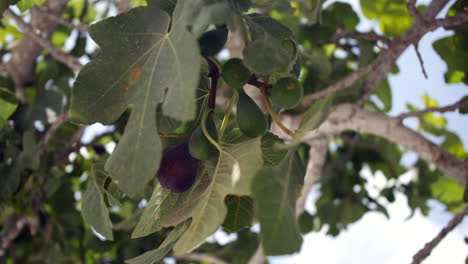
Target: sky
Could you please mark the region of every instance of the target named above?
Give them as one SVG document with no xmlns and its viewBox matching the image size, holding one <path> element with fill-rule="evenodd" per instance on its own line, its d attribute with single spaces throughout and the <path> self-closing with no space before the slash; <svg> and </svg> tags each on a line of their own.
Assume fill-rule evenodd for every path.
<svg viewBox="0 0 468 264">
<path fill-rule="evenodd" d="M 427 218 L 417 211 L 409 220 L 408 218 L 411 213 L 404 195 L 397 193 L 395 202 L 387 206 L 391 219 L 387 219 L 382 214 L 373 212 L 365 214 L 363 218 L 350 226 L 336 237 L 326 235 L 326 228 L 316 233 L 311 233 L 304 236 L 304 242 L 300 253 L 294 255 L 277 257 L 268 257 L 272 264 L 299 264 L 303 263 L 332 264 L 391 264 L 410 263 L 413 255 L 437 234 L 453 216 L 445 210 L 444 206 L 435 201 L 430 201 L 431 212 Z M 389 114 L 394 116 L 407 111 L 406 106 L 407 102 L 423 108 L 422 94 L 426 94 L 437 99 L 441 106 L 452 104 L 468 93 L 467 85 L 459 84 L 447 85 L 442 77 L 447 67 L 432 48 L 432 41 L 450 35 L 450 32 L 439 29 L 424 36 L 419 44 L 419 50 L 422 55 L 429 78 L 425 79 L 422 72 L 413 47 L 408 48 L 397 61 L 401 73 L 389 77 L 393 95 L 393 107 Z M 468 253 L 468 245 L 464 243 L 464 237 L 468 237 L 468 219 L 466 219 L 443 240 L 423 263 L 428 264 L 448 263 L 453 264 L 464 264 Z M 468 117 L 453 113 L 444 114 L 448 120 L 448 127 L 459 135 L 464 143 L 466 148 L 468 140 Z M 305 207 L 309 212 L 314 213 L 314 202 L 319 195 L 319 186 L 315 185 Z M 362 175 L 375 185 L 383 185 L 383 175 L 371 175 L 369 171 L 363 170 Z M 368 21 L 360 14 L 362 20 L 357 29 L 364 32 L 376 27 L 375 21 Z M 90 140 L 97 133 L 102 133 L 103 126 L 96 124 L 85 133 L 84 141 Z M 236 236 L 225 236 L 222 232 L 218 232 L 209 239 L 227 242 Z M 417 158 L 412 152 L 402 158 L 402 164 L 411 165 Z M 416 119 L 407 119 L 404 124 L 414 129 L 418 128 Z M 359 7 L 359 0 L 341 1 L 348 2 L 358 11 Z M 336 1 L 326 1 L 328 5 Z M 430 1 L 418 1 L 418 3 L 426 3 Z M 115 145 L 109 147 L 111 151 Z"/>
</svg>

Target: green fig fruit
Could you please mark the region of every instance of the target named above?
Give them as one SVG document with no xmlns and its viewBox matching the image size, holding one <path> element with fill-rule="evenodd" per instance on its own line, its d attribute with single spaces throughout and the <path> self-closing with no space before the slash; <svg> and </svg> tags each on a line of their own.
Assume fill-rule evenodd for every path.
<svg viewBox="0 0 468 264">
<path fill-rule="evenodd" d="M 303 88 L 301 84 L 297 79 L 289 77 L 284 77 L 277 81 L 272 87 L 270 97 L 273 103 L 278 106 L 285 108 L 291 108 L 295 106 L 299 103 L 303 96 Z"/>
<path fill-rule="evenodd" d="M 210 56 L 214 56 L 222 50 L 227 40 L 228 34 L 227 28 L 224 26 L 225 27 L 220 27 L 216 29 L 205 32 L 198 40 L 201 52 L 201 55 L 206 57 Z"/>
<path fill-rule="evenodd" d="M 237 105 L 237 123 L 239 128 L 244 135 L 251 137 L 256 137 L 264 135 L 267 131 L 268 123 L 267 119 L 262 110 L 258 106 L 247 94 L 243 93 L 239 93 L 239 99 Z"/>
<path fill-rule="evenodd" d="M 251 73 L 250 73 L 249 69 L 246 68 L 241 59 L 237 58 L 232 58 L 227 61 L 223 66 L 221 75 L 225 82 L 229 85 L 233 87 L 240 88 L 248 82 Z"/>
<path fill-rule="evenodd" d="M 204 134 L 201 125 L 193 132 L 189 142 L 189 152 L 191 156 L 199 160 L 207 160 L 215 156 L 218 152 L 217 148 L 212 144 Z M 215 125 L 212 119 L 208 118 L 206 123 L 206 127 L 208 132 L 213 139 L 217 140 L 217 133 Z"/>
</svg>

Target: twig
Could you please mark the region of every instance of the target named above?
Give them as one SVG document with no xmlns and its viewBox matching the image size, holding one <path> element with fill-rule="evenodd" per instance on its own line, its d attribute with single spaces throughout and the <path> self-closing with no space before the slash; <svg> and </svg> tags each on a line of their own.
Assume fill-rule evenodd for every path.
<svg viewBox="0 0 468 264">
<path fill-rule="evenodd" d="M 5 231 L 5 232 L 2 236 L 0 243 L 0 257 L 4 256 L 6 252 L 11 245 L 12 241 L 14 241 L 18 236 L 22 230 L 28 226 L 29 226 L 32 235 L 33 235 L 37 232 L 37 228 L 39 224 L 39 220 L 35 217 L 29 216 L 25 216 L 27 217 L 22 217 L 19 219 L 15 221 L 15 224 L 13 228 L 9 230 Z"/>
<path fill-rule="evenodd" d="M 347 88 L 351 86 L 355 82 L 367 74 L 373 71 L 379 65 L 380 61 L 376 61 L 356 71 L 337 82 L 331 85 L 327 88 L 323 90 L 310 95 L 305 98 L 302 104 L 307 107 L 314 101 L 323 97 L 324 97 L 330 93 L 339 91 Z"/>
<path fill-rule="evenodd" d="M 425 24 L 426 22 L 422 16 L 421 16 L 416 7 L 416 0 L 409 0 L 407 4 L 407 7 L 410 14 L 414 19 L 416 24 Z"/>
<path fill-rule="evenodd" d="M 370 41 L 379 41 L 387 45 L 391 44 L 391 40 L 384 36 L 371 32 L 364 33 L 355 31 L 348 31 L 340 29 L 334 35 L 331 40 L 334 43 L 338 43 L 339 39 L 346 38 L 358 38 Z"/>
<path fill-rule="evenodd" d="M 425 244 L 425 246 L 414 255 L 413 258 L 412 264 L 418 264 L 422 262 L 426 257 L 430 255 L 432 251 L 448 233 L 452 231 L 463 219 L 467 214 L 468 216 L 468 204 L 463 210 L 452 218 L 449 222 L 446 227 L 445 227 L 440 231 L 438 235 L 429 242 Z"/>
<path fill-rule="evenodd" d="M 261 243 L 252 257 L 249 261 L 248 264 L 264 264 L 265 260 L 265 256 L 263 252 L 263 247 L 262 249 Z"/>
<path fill-rule="evenodd" d="M 293 132 L 286 127 L 280 120 L 276 114 L 273 109 L 267 93 L 265 87 L 261 87 L 263 88 L 260 88 L 262 96 L 264 100 L 266 107 L 274 122 L 287 134 L 291 137 L 294 138 L 294 132 Z"/>
<path fill-rule="evenodd" d="M 192 253 L 182 256 L 174 257 L 175 259 L 182 260 L 196 261 L 207 262 L 214 264 L 227 264 L 229 263 L 225 261 L 218 258 L 214 256 L 209 255 L 200 253 Z"/>
<path fill-rule="evenodd" d="M 44 136 L 43 141 L 43 143 L 41 148 L 41 152 L 42 154 L 45 150 L 49 142 L 55 135 L 59 127 L 70 118 L 68 112 L 64 112 L 59 116 L 47 131 Z"/>
<path fill-rule="evenodd" d="M 207 58 L 206 59 L 206 60 L 209 66 L 209 72 L 208 77 L 210 77 L 210 87 L 208 101 L 208 106 L 210 109 L 214 109 L 216 104 L 216 95 L 218 83 L 218 81 L 220 77 L 220 73 L 218 67 L 211 59 Z"/>
<path fill-rule="evenodd" d="M 305 204 L 312 187 L 319 179 L 321 175 L 322 168 L 325 163 L 326 159 L 326 155 L 328 143 L 328 138 L 324 137 L 320 139 L 309 143 L 310 147 L 309 154 L 309 159 L 304 180 L 304 184 L 302 188 L 301 193 L 296 203 L 296 216 L 298 217 L 304 212 L 305 208 Z"/>
<path fill-rule="evenodd" d="M 120 2 L 118 6 L 119 13 L 122 13 L 128 11 L 130 8 L 130 1 L 132 0 L 120 0 Z"/>
<path fill-rule="evenodd" d="M 33 6 L 33 10 L 37 10 L 37 11 L 41 12 L 41 14 L 45 16 L 52 21 L 59 23 L 71 29 L 76 29 L 81 32 L 86 33 L 84 32 L 88 32 L 88 27 L 86 24 L 78 23 L 73 23 L 63 18 L 50 13 L 43 7 L 41 6 Z"/>
<path fill-rule="evenodd" d="M 441 19 L 436 19 L 432 22 L 425 25 L 425 30 L 430 31 L 434 30 L 440 27 L 448 27 L 458 25 L 463 23 L 468 22 L 468 12 L 462 12 L 458 14 L 457 15 Z"/>
<path fill-rule="evenodd" d="M 4 14 L 10 17 L 15 21 L 22 31 L 26 33 L 31 36 L 33 40 L 43 48 L 48 51 L 49 51 L 52 56 L 59 61 L 65 64 L 69 67 L 75 71 L 80 71 L 83 66 L 77 59 L 72 56 L 68 55 L 64 53 L 52 44 L 46 39 L 35 33 L 34 29 L 29 25 L 27 24 L 10 9 L 7 9 Z"/>
<path fill-rule="evenodd" d="M 425 78 L 428 79 L 428 77 L 427 73 L 425 69 L 424 62 L 420 53 L 419 48 L 418 42 L 417 42 L 413 44 L 414 47 L 420 64 L 422 72 Z"/>
<path fill-rule="evenodd" d="M 248 84 L 249 84 L 258 88 L 262 88 L 269 89 L 273 87 L 272 85 L 264 82 L 259 81 L 257 76 L 254 74 L 253 74 L 249 77 Z"/>
<path fill-rule="evenodd" d="M 443 107 L 432 107 L 418 111 L 411 112 L 399 114 L 396 118 L 397 118 L 401 120 L 410 117 L 418 117 L 427 113 L 433 112 L 437 112 L 442 113 L 447 112 L 454 111 L 463 107 L 467 107 L 468 105 L 468 99 L 460 99 L 460 100 L 453 104 Z"/>
</svg>

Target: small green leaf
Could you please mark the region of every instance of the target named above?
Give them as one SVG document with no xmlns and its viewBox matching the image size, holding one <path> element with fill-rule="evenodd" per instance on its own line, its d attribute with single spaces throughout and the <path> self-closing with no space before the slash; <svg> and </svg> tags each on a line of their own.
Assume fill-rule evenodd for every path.
<svg viewBox="0 0 468 264">
<path fill-rule="evenodd" d="M 228 233 L 237 232 L 242 229 L 252 226 L 253 216 L 253 201 L 251 197 L 245 196 L 237 196 L 231 195 L 226 197 L 225 201 L 228 211 L 225 219 L 222 226 Z"/>
<path fill-rule="evenodd" d="M 176 242 L 182 235 L 186 231 L 190 224 L 190 219 L 176 226 L 159 247 L 159 248 L 145 253 L 141 255 L 131 259 L 125 261 L 125 263 L 130 264 L 153 264 L 158 263 L 161 259 L 165 257 L 172 248 Z"/>
<path fill-rule="evenodd" d="M 327 96 L 314 102 L 306 111 L 299 127 L 296 133 L 296 138 L 299 139 L 311 130 L 316 128 L 325 120 L 329 113 L 331 109 L 331 105 L 333 97 L 332 95 L 327 95 Z"/>
<path fill-rule="evenodd" d="M 160 223 L 160 217 L 161 209 L 160 211 L 161 206 L 164 201 L 170 194 L 170 192 L 160 187 L 159 183 L 154 190 L 150 200 L 145 208 L 141 217 L 133 232 L 131 237 L 134 238 L 143 237 L 155 232 L 161 229 L 162 227 Z"/>
<path fill-rule="evenodd" d="M 286 159 L 275 167 L 265 167 L 258 172 L 252 183 L 253 194 L 255 206 L 261 229 L 260 235 L 264 251 L 266 255 L 278 255 L 291 254 L 299 251 L 302 243 L 302 239 L 300 229 L 295 216 L 296 192 L 296 188 L 302 184 L 303 178 L 305 173 L 305 169 L 298 155 L 291 151 Z"/>
<path fill-rule="evenodd" d="M 261 144 L 263 159 L 265 164 L 271 166 L 277 165 L 279 163 L 285 158 L 288 152 L 286 149 L 281 149 L 280 146 L 284 145 L 284 142 L 277 136 L 269 132 L 268 132 L 262 137 Z"/>
<path fill-rule="evenodd" d="M 83 198 L 82 207 L 82 213 L 87 222 L 99 233 L 108 239 L 113 241 L 112 224 L 109 216 L 109 212 L 104 201 L 102 189 L 97 183 L 96 178 L 101 176 L 108 177 L 106 172 L 104 171 L 102 163 L 98 163 L 91 168 L 90 179 L 91 182 Z"/>
</svg>

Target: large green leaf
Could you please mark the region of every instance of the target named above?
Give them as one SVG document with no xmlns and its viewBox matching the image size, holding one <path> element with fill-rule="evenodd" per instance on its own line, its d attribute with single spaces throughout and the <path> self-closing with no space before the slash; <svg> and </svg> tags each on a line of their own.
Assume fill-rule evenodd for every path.
<svg viewBox="0 0 468 264">
<path fill-rule="evenodd" d="M 296 192 L 298 186 L 302 183 L 305 172 L 304 166 L 298 155 L 291 151 L 286 159 L 275 167 L 265 167 L 258 172 L 252 183 L 253 195 L 255 203 L 255 207 L 261 228 L 260 236 L 265 254 L 270 255 L 276 255 L 291 254 L 300 250 L 302 239 L 300 229 L 295 216 Z"/>
<path fill-rule="evenodd" d="M 161 143 L 157 132 L 155 115 L 158 104 L 162 104 L 162 110 L 166 116 L 179 120 L 189 120 L 195 117 L 195 96 L 199 75 L 201 57 L 196 39 L 187 29 L 187 17 L 191 10 L 187 10 L 190 1 L 179 0 L 176 6 L 170 32 L 167 32 L 170 20 L 166 13 L 154 7 L 140 7 L 115 17 L 107 19 L 90 27 L 90 35 L 101 47 L 102 53 L 97 59 L 87 65 L 77 77 L 73 90 L 71 110 L 72 121 L 83 123 L 92 123 L 97 121 L 108 124 L 116 120 L 128 106 L 132 104 L 132 111 L 122 138 L 105 167 L 122 190 L 131 196 L 135 196 L 149 179 L 153 178 L 158 168 L 161 157 Z"/>
<path fill-rule="evenodd" d="M 378 18 L 380 28 L 385 35 L 392 36 L 398 36 L 410 27 L 413 23 L 413 19 L 410 15 L 407 8 L 406 4 L 406 0 L 360 0 L 362 10 L 365 16 L 370 19 Z"/>
<path fill-rule="evenodd" d="M 224 201 L 227 194 L 247 195 L 251 192 L 250 187 L 252 178 L 263 163 L 260 145 L 260 138 L 255 138 L 227 148 L 221 152 L 217 163 L 210 169 L 211 181 L 203 195 L 193 211 L 192 222 L 191 226 L 174 247 L 174 251 L 176 255 L 182 255 L 190 252 L 199 245 L 221 225 L 225 218 L 227 211 Z"/>
<path fill-rule="evenodd" d="M 467 49 L 468 41 L 468 37 L 462 34 L 458 34 L 453 36 L 448 37 L 437 40 L 433 43 L 433 47 L 440 57 L 446 62 L 447 66 L 446 81 L 451 82 L 461 82 L 468 83 L 468 47 Z"/>
<path fill-rule="evenodd" d="M 163 242 L 157 249 L 147 252 L 141 255 L 131 259 L 125 261 L 125 263 L 130 264 L 153 264 L 158 263 L 161 259 L 165 257 L 167 253 L 171 250 L 173 246 L 176 242 L 187 229 L 190 224 L 190 220 L 188 220 L 176 226 Z"/>
<path fill-rule="evenodd" d="M 104 170 L 102 163 L 98 163 L 91 168 L 90 179 L 91 182 L 83 198 L 82 207 L 82 213 L 87 222 L 99 233 L 108 239 L 113 241 L 112 224 L 109 216 L 109 212 L 107 208 L 104 200 L 104 196 L 102 187 L 98 183 L 98 178 L 104 178 L 108 176 L 108 175 Z"/>
</svg>

